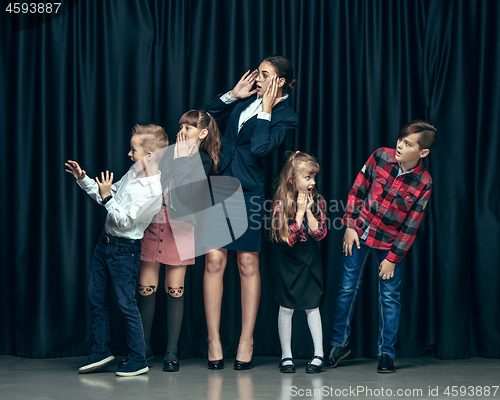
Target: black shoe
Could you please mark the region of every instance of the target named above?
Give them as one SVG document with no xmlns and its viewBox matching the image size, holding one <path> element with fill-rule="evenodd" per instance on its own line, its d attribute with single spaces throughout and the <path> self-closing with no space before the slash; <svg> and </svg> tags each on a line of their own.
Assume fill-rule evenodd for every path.
<svg viewBox="0 0 500 400">
<path fill-rule="evenodd" d="M 220 359 L 220 360 L 213 361 L 207 360 L 208 364 L 208 369 L 215 370 L 220 370 L 224 368 L 224 359 Z"/>
<path fill-rule="evenodd" d="M 346 358 L 350 355 L 351 351 L 347 346 L 343 347 L 338 347 L 331 345 L 329 350 L 326 356 L 326 361 L 324 365 L 325 368 L 335 368 L 341 360 L 345 359 Z"/>
<path fill-rule="evenodd" d="M 104 354 L 100 354 L 94 353 L 90 354 L 85 363 L 79 369 L 79 373 L 87 373 L 91 372 L 108 364 L 114 360 L 114 356 L 109 352 Z"/>
<path fill-rule="evenodd" d="M 378 373 L 392 373 L 396 372 L 394 366 L 393 359 L 389 356 L 385 354 L 382 354 L 379 358 L 377 370 Z"/>
<path fill-rule="evenodd" d="M 122 376 L 126 377 L 130 376 L 134 376 L 142 374 L 147 373 L 149 369 L 145 360 L 140 362 L 135 362 L 131 360 L 129 360 L 126 364 L 119 368 L 117 372 L 116 373 L 117 376 Z"/>
<path fill-rule="evenodd" d="M 322 372 L 322 368 L 324 364 L 324 360 L 323 357 L 318 356 L 314 356 L 308 363 L 305 369 L 306 373 L 320 373 Z M 319 359 L 321 362 L 321 364 L 319 365 L 312 364 L 312 361 L 315 359 Z"/>
<path fill-rule="evenodd" d="M 288 357 L 288 358 L 282 358 L 279 364 L 279 368 L 281 373 L 294 373 L 296 372 L 293 359 Z M 293 363 L 291 364 L 283 365 L 283 361 L 284 363 L 286 361 L 290 361 Z"/>
<path fill-rule="evenodd" d="M 145 354 L 147 366 L 150 367 L 152 366 L 154 362 L 154 358 L 153 353 L 151 347 L 150 347 L 148 351 Z M 123 367 L 128 361 L 128 358 L 126 358 L 119 362 L 118 367 L 119 368 Z"/>
<path fill-rule="evenodd" d="M 165 357 L 164 362 L 163 367 L 163 371 L 168 372 L 175 372 L 179 371 L 179 361 L 176 353 L 170 351 L 168 352 L 167 352 L 165 356 L 169 355 L 173 355 L 175 358 L 175 360 L 168 360 Z"/>
<path fill-rule="evenodd" d="M 235 359 L 234 366 L 234 370 L 248 370 L 252 368 L 252 361 L 247 362 L 243 362 L 236 360 Z"/>
</svg>

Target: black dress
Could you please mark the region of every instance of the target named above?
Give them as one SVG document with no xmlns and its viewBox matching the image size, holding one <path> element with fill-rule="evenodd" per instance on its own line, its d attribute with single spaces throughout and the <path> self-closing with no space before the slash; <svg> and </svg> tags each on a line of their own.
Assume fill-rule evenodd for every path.
<svg viewBox="0 0 500 400">
<path fill-rule="evenodd" d="M 298 241 L 292 246 L 282 242 L 278 243 L 275 259 L 276 282 L 274 298 L 277 303 L 284 307 L 296 310 L 300 310 L 313 309 L 319 307 L 323 291 L 323 277 L 321 255 L 317 241 L 322 239 L 326 234 L 326 228 L 323 221 L 319 220 L 319 225 L 317 230 L 311 235 L 307 226 L 302 228 L 301 236 L 305 241 Z"/>
</svg>

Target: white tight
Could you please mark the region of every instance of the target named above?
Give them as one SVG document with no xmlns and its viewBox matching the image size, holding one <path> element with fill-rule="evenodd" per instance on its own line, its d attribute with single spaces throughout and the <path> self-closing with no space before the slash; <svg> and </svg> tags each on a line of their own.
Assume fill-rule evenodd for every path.
<svg viewBox="0 0 500 400">
<path fill-rule="evenodd" d="M 278 327 L 280 340 L 282 351 L 282 358 L 292 358 L 291 344 L 292 324 L 292 319 L 294 310 L 280 306 L 278 318 Z M 321 318 L 319 308 L 312 309 L 306 310 L 306 312 L 308 325 L 312 336 L 314 348 L 314 355 L 317 356 L 323 357 L 323 343 Z M 321 364 L 320 360 L 315 359 L 311 362 L 317 365 Z M 291 364 L 291 361 L 285 361 L 283 365 Z"/>
</svg>

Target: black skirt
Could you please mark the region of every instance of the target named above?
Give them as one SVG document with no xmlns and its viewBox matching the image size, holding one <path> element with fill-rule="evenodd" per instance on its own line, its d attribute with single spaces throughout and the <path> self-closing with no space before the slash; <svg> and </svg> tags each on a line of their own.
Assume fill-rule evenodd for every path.
<svg viewBox="0 0 500 400">
<path fill-rule="evenodd" d="M 296 310 L 302 310 L 313 309 L 319 307 L 324 290 L 323 285 L 323 277 L 321 257 L 318 244 L 306 231 L 307 241 L 299 242 L 292 246 L 285 243 L 278 243 L 276 252 L 275 265 L 276 283 L 274 297 L 276 302 L 284 307 Z"/>
</svg>

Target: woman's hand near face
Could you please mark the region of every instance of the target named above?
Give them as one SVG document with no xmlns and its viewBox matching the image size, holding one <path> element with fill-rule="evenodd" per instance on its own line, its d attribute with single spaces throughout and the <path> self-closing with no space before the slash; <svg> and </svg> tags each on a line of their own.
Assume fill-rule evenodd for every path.
<svg viewBox="0 0 500 400">
<path fill-rule="evenodd" d="M 240 99 L 248 97 L 256 93 L 257 89 L 251 90 L 254 84 L 258 75 L 258 71 L 256 70 L 252 71 L 248 70 L 241 78 L 235 86 L 229 93 L 230 96 L 236 99 Z"/>
<path fill-rule="evenodd" d="M 279 79 L 277 75 L 276 75 L 271 78 L 271 79 L 266 91 L 263 97 L 262 106 L 262 111 L 270 114 L 272 113 L 272 109 L 274 105 L 278 90 L 278 83 Z"/>
</svg>

